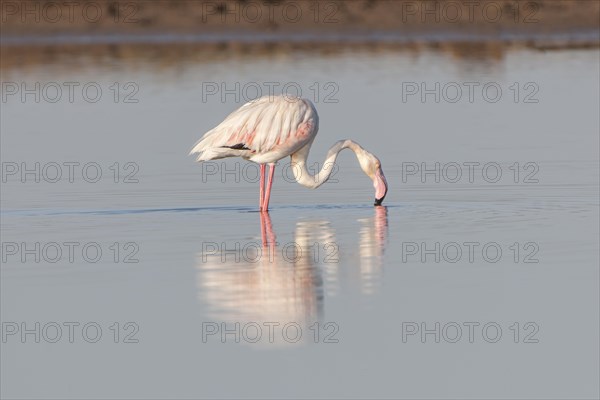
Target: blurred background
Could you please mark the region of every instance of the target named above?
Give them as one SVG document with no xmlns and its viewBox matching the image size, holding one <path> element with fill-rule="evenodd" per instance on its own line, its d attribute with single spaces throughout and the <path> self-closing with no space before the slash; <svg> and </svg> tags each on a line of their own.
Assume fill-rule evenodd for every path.
<svg viewBox="0 0 600 400">
<path fill-rule="evenodd" d="M 3 73 L 13 68 L 36 65 L 62 53 L 84 53 L 96 57 L 107 56 L 132 61 L 143 55 L 150 56 L 147 46 L 152 46 L 152 54 L 160 53 L 161 64 L 166 66 L 183 57 L 222 57 L 235 54 L 242 55 L 284 54 L 303 49 L 318 52 L 334 52 L 346 47 L 376 50 L 403 46 L 414 51 L 424 46 L 435 47 L 457 58 L 482 57 L 497 59 L 503 54 L 502 47 L 513 43 L 536 48 L 556 48 L 597 46 L 600 5 L 597 1 L 579 0 L 543 0 L 539 1 L 509 0 L 467 2 L 444 0 L 410 1 L 359 0 L 355 1 L 270 1 L 231 0 L 225 1 L 178 0 L 138 1 L 114 0 L 83 1 L 71 4 L 46 0 L 20 1 L 1 0 L 2 19 Z"/>
</svg>

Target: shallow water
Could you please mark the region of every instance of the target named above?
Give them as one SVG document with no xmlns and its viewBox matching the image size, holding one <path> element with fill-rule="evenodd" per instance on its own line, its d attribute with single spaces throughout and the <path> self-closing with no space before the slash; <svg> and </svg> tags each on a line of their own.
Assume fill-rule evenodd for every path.
<svg viewBox="0 0 600 400">
<path fill-rule="evenodd" d="M 18 94 L 3 98 L 1 124 L 2 188 L 2 396 L 12 398 L 200 397 L 497 398 L 585 398 L 598 396 L 598 339 L 599 50 L 541 51 L 521 48 L 411 49 L 275 52 L 258 55 L 229 53 L 204 58 L 190 50 L 164 55 L 165 48 L 130 54 L 117 47 L 105 53 L 54 52 L 43 65 L 22 59 L 2 69 L 2 82 L 55 84 L 95 82 L 103 90 L 99 102 L 86 101 L 80 91 L 51 103 L 51 85 L 39 100 Z M 353 138 L 381 158 L 390 189 L 383 207 L 373 207 L 373 188 L 348 150 L 339 157 L 333 181 L 312 192 L 286 177 L 287 159 L 277 168 L 269 215 L 258 214 L 257 167 L 232 159 L 201 166 L 186 154 L 196 140 L 259 89 L 274 82 L 276 95 L 286 85 L 314 101 L 320 114 L 320 129 L 309 159 L 319 163 L 334 140 Z M 433 88 L 440 82 L 439 98 L 406 94 L 408 89 Z M 472 103 L 466 91 L 453 103 L 456 85 L 466 90 L 465 81 L 477 84 Z M 493 103 L 480 89 L 489 83 L 503 92 Z M 23 328 L 34 329 L 39 321 L 39 344 L 34 334 L 20 335 Z M 22 175 L 22 168 L 34 169 L 37 161 L 41 172 Z M 221 82 L 234 91 L 221 99 Z M 70 343 L 68 322 L 76 322 Z M 56 326 L 61 326 L 62 336 L 54 342 Z M 215 83 L 220 93 L 207 94 Z M 103 333 L 93 342 L 97 325 Z"/>
</svg>

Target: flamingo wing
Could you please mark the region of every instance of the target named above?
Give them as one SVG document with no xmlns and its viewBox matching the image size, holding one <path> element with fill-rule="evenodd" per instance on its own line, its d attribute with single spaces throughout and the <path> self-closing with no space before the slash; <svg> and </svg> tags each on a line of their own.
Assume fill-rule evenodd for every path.
<svg viewBox="0 0 600 400">
<path fill-rule="evenodd" d="M 313 104 L 309 100 L 279 96 L 266 96 L 247 103 L 227 116 L 223 122 L 203 135 L 191 150 L 190 154 L 198 154 L 197 161 L 204 161 L 227 157 L 239 156 L 249 159 L 257 155 L 262 155 L 279 149 L 283 146 L 297 149 L 314 137 L 318 128 L 318 116 Z"/>
</svg>

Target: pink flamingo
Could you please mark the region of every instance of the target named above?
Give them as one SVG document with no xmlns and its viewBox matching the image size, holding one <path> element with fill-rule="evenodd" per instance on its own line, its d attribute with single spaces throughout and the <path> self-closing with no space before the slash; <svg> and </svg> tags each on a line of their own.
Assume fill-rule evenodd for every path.
<svg viewBox="0 0 600 400">
<path fill-rule="evenodd" d="M 307 170 L 307 157 L 318 130 L 319 117 L 313 104 L 309 100 L 285 96 L 266 96 L 247 103 L 233 112 L 222 122 L 203 136 L 192 149 L 190 154 L 198 154 L 197 161 L 199 162 L 229 157 L 239 157 L 260 164 L 260 200 L 259 207 L 260 211 L 268 211 L 271 190 L 276 162 L 290 155 L 292 170 L 297 183 L 310 188 L 317 188 L 328 180 L 333 170 L 333 166 L 339 152 L 344 149 L 349 148 L 355 153 L 364 173 L 372 179 L 375 190 L 375 205 L 380 205 L 387 194 L 388 186 L 379 159 L 364 149 L 356 142 L 349 140 L 340 140 L 330 148 L 322 168 L 315 176 Z M 265 178 L 266 164 L 270 166 L 265 190 Z"/>
</svg>

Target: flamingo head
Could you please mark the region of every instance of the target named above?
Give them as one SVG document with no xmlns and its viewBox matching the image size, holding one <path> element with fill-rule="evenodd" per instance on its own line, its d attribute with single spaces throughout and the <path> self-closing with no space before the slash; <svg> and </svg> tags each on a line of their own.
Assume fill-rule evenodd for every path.
<svg viewBox="0 0 600 400">
<path fill-rule="evenodd" d="M 373 179 L 375 191 L 375 201 L 374 205 L 378 206 L 381 205 L 387 193 L 388 189 L 387 182 L 380 164 L 375 173 L 375 178 Z"/>
<path fill-rule="evenodd" d="M 374 205 L 378 206 L 381 205 L 387 193 L 388 189 L 387 181 L 383 172 L 380 160 L 374 155 L 363 149 L 362 153 L 359 157 L 359 161 L 363 172 L 373 180 L 373 185 L 375 189 L 375 201 Z"/>
</svg>

